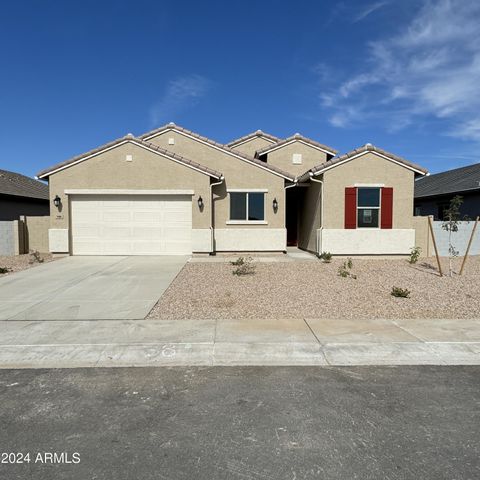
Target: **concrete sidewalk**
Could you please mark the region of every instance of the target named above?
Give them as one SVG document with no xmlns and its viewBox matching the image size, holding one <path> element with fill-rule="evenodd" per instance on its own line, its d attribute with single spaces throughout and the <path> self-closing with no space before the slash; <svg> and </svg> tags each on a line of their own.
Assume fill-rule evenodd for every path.
<svg viewBox="0 0 480 480">
<path fill-rule="evenodd" d="M 319 319 L 249 320 L 185 320 L 167 321 L 163 320 L 33 321 L 0 321 L 0 368 L 64 368 L 112 366 L 265 365 L 480 365 L 480 320 L 447 320 L 443 319 L 415 320 L 333 320 Z"/>
</svg>

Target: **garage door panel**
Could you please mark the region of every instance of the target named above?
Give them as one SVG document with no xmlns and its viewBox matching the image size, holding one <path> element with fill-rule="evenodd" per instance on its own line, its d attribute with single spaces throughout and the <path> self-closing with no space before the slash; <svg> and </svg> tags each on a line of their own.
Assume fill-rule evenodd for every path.
<svg viewBox="0 0 480 480">
<path fill-rule="evenodd" d="M 73 254 L 82 255 L 136 255 L 191 254 L 192 204 L 191 196 L 181 195 L 164 196 L 166 195 L 152 196 L 87 195 L 83 196 L 73 196 L 71 200 Z"/>
</svg>

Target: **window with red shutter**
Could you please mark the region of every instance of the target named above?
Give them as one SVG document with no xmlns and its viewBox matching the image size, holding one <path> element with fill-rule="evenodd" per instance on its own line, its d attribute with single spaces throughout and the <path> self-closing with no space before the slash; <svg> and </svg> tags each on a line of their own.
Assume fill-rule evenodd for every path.
<svg viewBox="0 0 480 480">
<path fill-rule="evenodd" d="M 392 229 L 393 219 L 393 188 L 389 187 L 382 187 L 381 204 L 381 229 Z"/>
<path fill-rule="evenodd" d="M 345 187 L 345 229 L 355 229 L 357 225 L 357 189 L 354 187 Z"/>
</svg>

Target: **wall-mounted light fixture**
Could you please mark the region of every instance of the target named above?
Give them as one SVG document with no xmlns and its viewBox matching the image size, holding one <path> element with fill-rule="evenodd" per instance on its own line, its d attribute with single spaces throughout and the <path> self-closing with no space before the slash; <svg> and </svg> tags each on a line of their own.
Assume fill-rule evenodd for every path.
<svg viewBox="0 0 480 480">
<path fill-rule="evenodd" d="M 275 197 L 272 204 L 274 212 L 277 212 L 278 208 L 278 202 L 276 198 Z"/>
<path fill-rule="evenodd" d="M 200 195 L 197 201 L 199 209 L 202 210 L 204 206 L 204 204 L 203 200 L 201 196 Z"/>
<path fill-rule="evenodd" d="M 57 195 L 56 195 L 53 201 L 54 204 L 56 208 L 59 208 L 61 204 L 61 198 Z"/>
</svg>

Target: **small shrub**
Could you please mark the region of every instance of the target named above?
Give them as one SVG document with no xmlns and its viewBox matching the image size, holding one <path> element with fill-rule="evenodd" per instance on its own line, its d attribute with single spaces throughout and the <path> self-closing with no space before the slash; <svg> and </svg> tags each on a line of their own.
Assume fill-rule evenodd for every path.
<svg viewBox="0 0 480 480">
<path fill-rule="evenodd" d="M 339 267 L 338 271 L 338 275 L 344 278 L 350 277 L 351 278 L 356 280 L 358 278 L 357 275 L 351 273 L 351 269 L 353 268 L 353 262 L 351 258 L 347 258 L 347 261 L 346 261 Z"/>
<path fill-rule="evenodd" d="M 38 263 L 43 263 L 44 261 L 44 260 L 39 252 L 35 250 L 31 251 L 30 250 L 30 255 L 29 264 Z"/>
<path fill-rule="evenodd" d="M 241 256 L 235 260 L 231 262 L 230 261 L 231 265 L 236 266 L 240 266 L 244 264 L 246 260 L 245 257 Z"/>
<path fill-rule="evenodd" d="M 411 292 L 407 289 L 402 288 L 393 286 L 395 287 L 392 287 L 391 295 L 398 298 L 409 298 Z"/>
<path fill-rule="evenodd" d="M 239 276 L 247 275 L 251 275 L 255 273 L 256 267 L 252 262 L 254 260 L 250 257 L 240 257 L 235 261 L 231 263 L 232 265 L 238 267 L 233 270 L 232 274 Z"/>
<path fill-rule="evenodd" d="M 5 274 L 11 271 L 12 270 L 6 267 L 0 267 L 0 274 Z"/>
<path fill-rule="evenodd" d="M 320 259 L 325 263 L 330 263 L 332 258 L 332 254 L 329 252 L 322 252 L 319 256 Z"/>
<path fill-rule="evenodd" d="M 421 248 L 416 246 L 411 248 L 409 263 L 412 264 L 416 264 L 420 256 L 421 250 Z"/>
<path fill-rule="evenodd" d="M 338 270 L 338 275 L 344 278 L 348 277 L 349 275 L 348 269 L 347 271 L 344 266 L 340 266 Z"/>
</svg>

